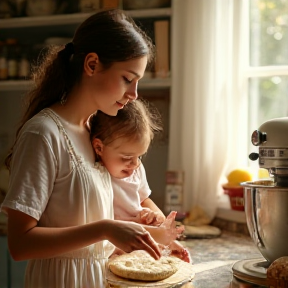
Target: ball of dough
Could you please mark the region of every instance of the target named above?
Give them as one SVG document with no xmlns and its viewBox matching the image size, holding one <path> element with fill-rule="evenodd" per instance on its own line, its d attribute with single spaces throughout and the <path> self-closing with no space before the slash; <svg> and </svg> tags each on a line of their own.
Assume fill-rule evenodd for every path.
<svg viewBox="0 0 288 288">
<path fill-rule="evenodd" d="M 283 288 L 288 287 L 288 256 L 284 256 L 277 259 L 268 267 L 267 272 L 267 280 L 269 287 L 270 288 Z"/>
</svg>

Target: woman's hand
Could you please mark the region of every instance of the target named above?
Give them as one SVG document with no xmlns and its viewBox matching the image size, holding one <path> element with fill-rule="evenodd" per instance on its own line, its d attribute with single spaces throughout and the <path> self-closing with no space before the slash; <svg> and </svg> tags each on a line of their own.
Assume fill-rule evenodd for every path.
<svg viewBox="0 0 288 288">
<path fill-rule="evenodd" d="M 106 231 L 107 239 L 117 247 L 127 253 L 131 252 L 135 250 L 144 250 L 148 252 L 153 258 L 158 259 L 160 258 L 161 254 L 160 250 L 157 243 L 155 241 L 151 236 L 149 232 L 141 225 L 137 223 L 125 221 L 117 220 L 109 221 L 106 227 L 107 229 Z"/>
</svg>

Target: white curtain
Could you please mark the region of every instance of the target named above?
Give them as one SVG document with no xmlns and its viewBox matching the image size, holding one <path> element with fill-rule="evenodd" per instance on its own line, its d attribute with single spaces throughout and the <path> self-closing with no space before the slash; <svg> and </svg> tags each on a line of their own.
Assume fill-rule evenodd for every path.
<svg viewBox="0 0 288 288">
<path fill-rule="evenodd" d="M 247 10 L 247 0 L 172 0 L 171 47 L 171 68 L 172 78 L 170 120 L 168 170 L 183 170 L 185 174 L 184 195 L 184 211 L 190 211 L 195 206 L 199 206 L 213 219 L 217 208 L 217 196 L 222 193 L 221 185 L 226 181 L 227 170 L 244 165 L 248 161 L 247 150 L 247 105 L 246 80 L 244 76 L 248 61 L 247 56 L 247 29 L 248 25 Z"/>
</svg>

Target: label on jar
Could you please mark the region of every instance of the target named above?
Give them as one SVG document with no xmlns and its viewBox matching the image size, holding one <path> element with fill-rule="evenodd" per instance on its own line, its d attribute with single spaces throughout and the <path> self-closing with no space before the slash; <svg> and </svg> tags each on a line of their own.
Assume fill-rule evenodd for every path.
<svg viewBox="0 0 288 288">
<path fill-rule="evenodd" d="M 19 63 L 19 70 L 18 77 L 21 79 L 29 78 L 30 70 L 30 65 L 28 60 L 23 58 Z"/>
</svg>

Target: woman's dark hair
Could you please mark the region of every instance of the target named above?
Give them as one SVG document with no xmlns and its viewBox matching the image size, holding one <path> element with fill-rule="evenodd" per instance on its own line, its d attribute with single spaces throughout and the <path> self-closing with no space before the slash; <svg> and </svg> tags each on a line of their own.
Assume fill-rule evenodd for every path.
<svg viewBox="0 0 288 288">
<path fill-rule="evenodd" d="M 138 99 L 138 100 L 128 103 L 123 109 L 119 110 L 116 116 L 110 116 L 100 111 L 98 111 L 90 117 L 89 123 L 90 129 L 90 138 L 91 142 L 95 138 L 100 139 L 104 145 L 108 145 L 115 140 L 122 137 L 130 140 L 135 139 L 141 139 L 146 136 L 149 143 L 153 140 L 155 133 L 163 131 L 162 122 L 160 113 L 154 105 L 146 100 L 142 99 Z"/>
<path fill-rule="evenodd" d="M 133 19 L 124 13 L 124 11 L 115 9 L 104 10 L 91 16 L 82 23 L 77 29 L 74 35 L 72 42 L 65 45 L 65 47 L 51 46 L 43 56 L 39 65 L 34 67 L 32 77 L 34 81 L 34 85 L 31 91 L 27 93 L 24 114 L 20 122 L 19 127 L 16 133 L 16 138 L 23 125 L 31 118 L 43 109 L 50 106 L 56 102 L 60 102 L 63 96 L 71 91 L 72 87 L 81 80 L 86 55 L 91 52 L 97 53 L 100 61 L 103 65 L 104 69 L 108 69 L 114 62 L 119 62 L 137 58 L 144 56 L 148 56 L 148 64 L 153 63 L 155 52 L 155 48 L 151 40 L 141 28 L 137 26 Z M 4 162 L 9 170 L 12 154 L 12 149 Z"/>
</svg>

